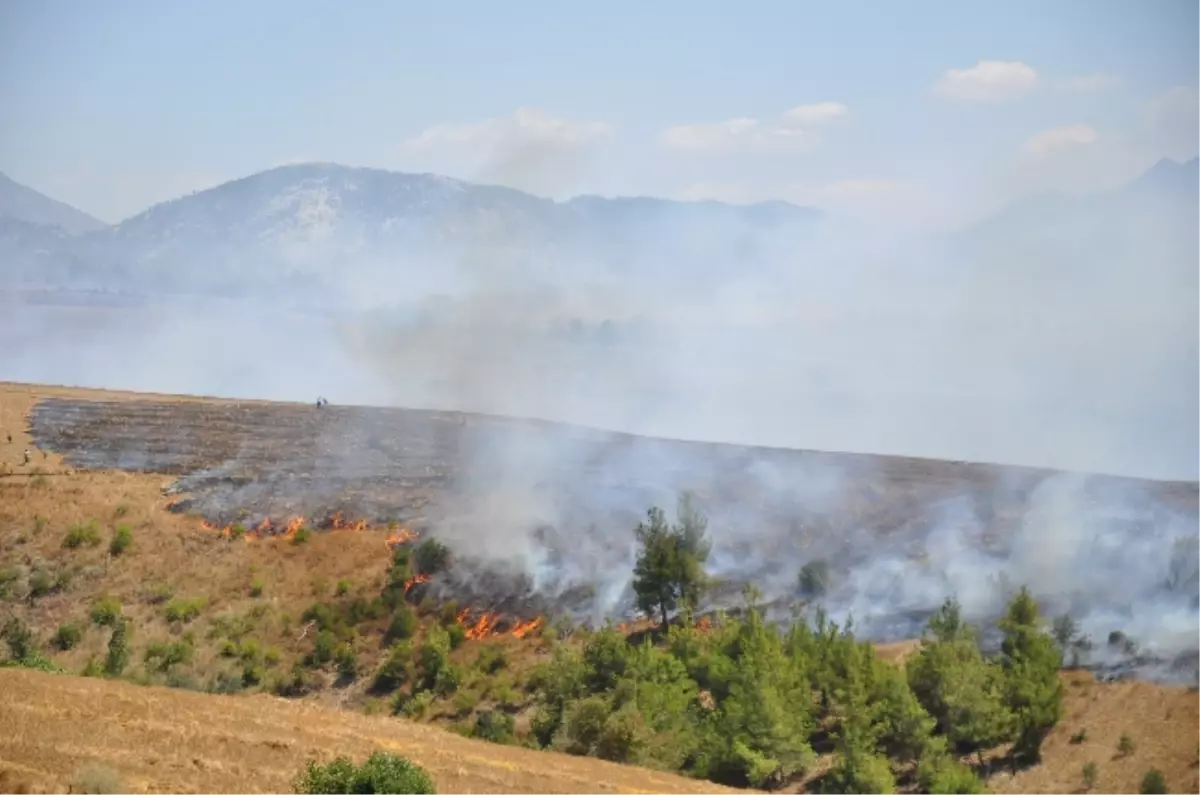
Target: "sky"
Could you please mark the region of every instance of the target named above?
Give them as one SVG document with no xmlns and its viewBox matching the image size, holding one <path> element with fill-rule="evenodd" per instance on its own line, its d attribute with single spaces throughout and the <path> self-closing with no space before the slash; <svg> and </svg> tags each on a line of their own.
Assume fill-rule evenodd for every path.
<svg viewBox="0 0 1200 795">
<path fill-rule="evenodd" d="M 8 0 L 0 8 L 0 172 L 111 223 L 165 200 L 285 163 L 319 161 L 441 174 L 517 187 L 557 198 L 583 193 L 749 201 L 780 199 L 912 228 L 952 227 L 996 209 L 1020 194 L 1042 190 L 1089 191 L 1127 181 L 1163 157 L 1188 159 L 1197 153 L 1198 3 L 1185 0 L 1080 0 L 988 2 L 614 2 L 598 3 L 374 2 L 338 3 L 309 0 L 185 3 L 66 0 Z"/>
</svg>

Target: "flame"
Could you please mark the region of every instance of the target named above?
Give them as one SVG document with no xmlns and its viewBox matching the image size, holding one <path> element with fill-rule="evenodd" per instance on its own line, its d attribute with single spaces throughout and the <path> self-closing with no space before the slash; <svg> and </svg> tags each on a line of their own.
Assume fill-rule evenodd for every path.
<svg viewBox="0 0 1200 795">
<path fill-rule="evenodd" d="M 262 520 L 253 530 L 253 532 L 259 535 L 270 535 L 272 528 L 272 524 L 269 518 Z"/>
<path fill-rule="evenodd" d="M 694 625 L 696 630 L 703 633 L 711 631 L 713 626 L 710 616 L 706 615 L 700 618 Z"/>
<path fill-rule="evenodd" d="M 622 634 L 628 634 L 630 630 L 630 625 L 626 623 L 621 623 L 616 626 L 616 630 Z"/>
<path fill-rule="evenodd" d="M 513 636 L 519 639 L 539 629 L 544 623 L 544 617 L 538 617 L 533 620 L 528 622 L 518 622 L 509 633 Z"/>
<path fill-rule="evenodd" d="M 404 582 L 404 588 L 406 595 L 414 585 L 428 581 L 430 575 L 424 574 L 418 574 Z"/>
<path fill-rule="evenodd" d="M 293 516 L 286 525 L 284 532 L 281 537 L 285 540 L 290 540 L 294 538 L 300 529 L 304 527 L 306 522 L 305 518 L 301 516 Z"/>
<path fill-rule="evenodd" d="M 496 620 L 496 615 L 488 611 L 478 619 L 473 626 L 467 628 L 466 635 L 468 639 L 476 640 L 481 639 L 489 635 L 493 631 Z"/>
<path fill-rule="evenodd" d="M 418 533 L 404 527 L 400 527 L 389 534 L 385 543 L 389 550 L 399 545 L 411 542 L 418 537 Z"/>
</svg>

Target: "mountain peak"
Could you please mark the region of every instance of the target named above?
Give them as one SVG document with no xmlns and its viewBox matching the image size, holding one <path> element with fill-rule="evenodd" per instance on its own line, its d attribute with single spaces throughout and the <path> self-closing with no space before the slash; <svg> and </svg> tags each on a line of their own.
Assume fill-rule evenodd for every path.
<svg viewBox="0 0 1200 795">
<path fill-rule="evenodd" d="M 69 205 L 51 198 L 12 179 L 0 171 L 0 218 L 11 219 L 38 226 L 57 227 L 72 235 L 80 234 L 105 228 L 107 224 Z"/>
</svg>

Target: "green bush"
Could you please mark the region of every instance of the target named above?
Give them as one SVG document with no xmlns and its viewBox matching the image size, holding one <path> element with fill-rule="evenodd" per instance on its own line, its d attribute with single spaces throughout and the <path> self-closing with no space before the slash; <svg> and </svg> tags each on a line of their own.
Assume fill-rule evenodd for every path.
<svg viewBox="0 0 1200 795">
<path fill-rule="evenodd" d="M 503 647 L 495 645 L 486 645 L 481 648 L 476 661 L 477 668 L 486 675 L 494 675 L 508 666 L 507 653 Z"/>
<path fill-rule="evenodd" d="M 336 585 L 335 592 L 335 596 L 341 597 L 349 593 L 350 589 L 350 582 L 345 579 L 339 579 Z"/>
<path fill-rule="evenodd" d="M 416 574 L 433 575 L 443 570 L 449 564 L 449 551 L 447 547 L 436 540 L 428 537 L 418 545 L 412 555 L 412 561 Z"/>
<path fill-rule="evenodd" d="M 290 543 L 293 545 L 302 545 L 307 543 L 311 539 L 312 531 L 306 526 L 301 526 L 295 533 L 292 538 Z"/>
<path fill-rule="evenodd" d="M 96 546 L 101 543 L 101 539 L 98 524 L 94 520 L 86 524 L 72 526 L 68 531 L 62 542 L 62 547 L 68 549 L 76 549 L 83 546 Z"/>
<path fill-rule="evenodd" d="M 152 642 L 146 649 L 144 653 L 144 661 L 147 669 L 166 674 L 176 665 L 185 664 L 191 660 L 193 651 L 192 644 L 185 642 Z"/>
<path fill-rule="evenodd" d="M 91 621 L 98 626 L 114 626 L 122 611 L 122 604 L 114 597 L 106 595 L 96 600 L 93 604 L 90 613 Z"/>
<path fill-rule="evenodd" d="M 407 640 L 413 636 L 419 625 L 419 620 L 411 608 L 406 603 L 399 603 L 396 608 L 386 630 L 384 638 L 385 642 L 389 643 L 399 640 Z"/>
<path fill-rule="evenodd" d="M 117 618 L 113 625 L 108 647 L 108 651 L 103 669 L 106 676 L 117 677 L 121 675 L 128 663 L 130 653 L 128 647 L 129 622 L 123 618 Z"/>
<path fill-rule="evenodd" d="M 189 623 L 197 618 L 202 611 L 206 603 L 205 599 L 200 597 L 192 598 L 178 598 L 172 599 L 165 605 L 164 612 L 166 620 L 170 623 Z"/>
<path fill-rule="evenodd" d="M 16 615 L 11 615 L 6 618 L 4 625 L 0 629 L 0 636 L 4 639 L 9 650 L 9 659 L 18 663 L 23 663 L 37 654 L 36 638 L 32 630 L 20 619 Z"/>
<path fill-rule="evenodd" d="M 410 678 L 410 667 L 412 656 L 412 647 L 406 642 L 394 644 L 390 651 L 387 658 L 376 674 L 372 687 L 372 691 L 378 694 L 390 693 L 408 682 Z"/>
<path fill-rule="evenodd" d="M 454 623 L 447 626 L 446 630 L 451 650 L 459 648 L 466 639 L 466 629 L 460 624 Z"/>
<path fill-rule="evenodd" d="M 1098 765 L 1094 762 L 1087 762 L 1082 769 L 1082 777 L 1085 790 L 1090 791 L 1094 789 L 1098 781 Z"/>
<path fill-rule="evenodd" d="M 515 721 L 512 715 L 504 712 L 493 710 L 484 710 L 477 714 L 471 736 L 494 743 L 505 744 L 510 744 L 514 740 Z"/>
<path fill-rule="evenodd" d="M 251 583 L 249 593 L 252 598 L 260 598 L 264 591 L 264 583 L 261 578 L 255 577 Z"/>
<path fill-rule="evenodd" d="M 1161 795 L 1168 792 L 1168 788 L 1163 773 L 1157 769 L 1151 769 L 1145 773 L 1142 779 L 1139 792 L 1143 795 Z"/>
<path fill-rule="evenodd" d="M 116 528 L 109 544 L 109 553 L 114 557 L 119 557 L 127 550 L 132 543 L 132 530 L 128 526 L 122 525 Z"/>
<path fill-rule="evenodd" d="M 81 627 L 75 622 L 68 621 L 59 626 L 52 640 L 54 647 L 61 651 L 67 651 L 76 646 L 82 638 L 83 632 Z"/>
<path fill-rule="evenodd" d="M 296 793 L 395 793 L 420 795 L 436 793 L 432 779 L 421 767 L 398 755 L 380 751 L 374 753 L 360 766 L 356 767 L 350 759 L 341 755 L 323 766 L 311 760 L 302 774 L 298 776 L 293 785 Z"/>
</svg>

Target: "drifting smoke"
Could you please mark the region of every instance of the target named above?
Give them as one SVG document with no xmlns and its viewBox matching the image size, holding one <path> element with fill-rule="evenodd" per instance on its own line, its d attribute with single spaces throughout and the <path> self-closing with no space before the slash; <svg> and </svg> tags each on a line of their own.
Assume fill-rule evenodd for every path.
<svg viewBox="0 0 1200 795">
<path fill-rule="evenodd" d="M 80 345 L 80 326 L 64 334 L 60 319 L 99 316 L 89 311 L 18 309 L 4 319 L 5 377 L 148 390 L 377 404 L 531 417 L 663 437 L 1038 466 L 1191 481 L 1197 473 L 1196 221 L 1165 231 L 1129 214 L 1123 247 L 1089 252 L 1094 268 L 1046 270 L 1037 256 L 1013 263 L 965 259 L 980 248 L 879 237 L 828 220 L 801 224 L 750 223 L 716 211 L 625 205 L 631 216 L 616 222 L 587 201 L 556 206 L 562 233 L 512 228 L 503 212 L 428 220 L 422 239 L 451 240 L 403 273 L 347 249 L 327 263 L 331 318 L 282 311 L 278 296 L 243 285 L 233 303 L 172 304 L 169 317 L 127 313 Z M 439 496 L 419 511 L 421 521 L 452 547 L 459 562 L 439 587 L 484 598 L 530 596 L 592 621 L 629 615 L 634 526 L 651 504 L 670 508 L 679 492 L 693 490 L 710 518 L 710 573 L 719 581 L 708 607 L 730 607 L 740 583 L 754 582 L 781 616 L 795 604 L 797 571 L 806 561 L 827 560 L 835 576 L 824 606 L 871 638 L 911 637 L 945 596 L 957 595 L 971 618 L 996 617 L 1013 587 L 1027 583 L 1052 614 L 1070 612 L 1096 640 L 1122 630 L 1158 656 L 1197 649 L 1196 486 L 999 470 L 851 456 L 808 457 L 743 447 L 673 443 L 577 429 L 442 422 L 418 438 L 347 415 L 313 431 L 305 449 L 338 489 L 308 496 L 343 499 L 349 482 L 374 476 L 411 446 L 452 450 L 454 460 L 435 472 L 404 471 L 396 477 L 428 480 Z M 193 477 L 192 491 L 220 490 L 224 509 L 254 506 L 297 487 L 289 477 L 299 459 L 279 459 L 271 476 L 249 464 L 250 439 L 226 449 L 226 464 Z M 513 164 L 529 169 L 537 154 L 524 150 Z M 372 502 L 336 507 L 365 515 Z"/>
</svg>

